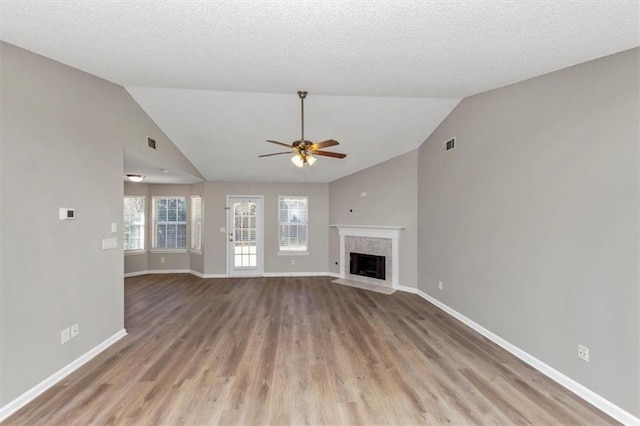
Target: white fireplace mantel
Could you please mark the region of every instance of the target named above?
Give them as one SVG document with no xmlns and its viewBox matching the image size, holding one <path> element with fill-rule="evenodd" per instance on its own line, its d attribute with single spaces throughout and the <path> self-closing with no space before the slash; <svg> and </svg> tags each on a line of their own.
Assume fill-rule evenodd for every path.
<svg viewBox="0 0 640 426">
<path fill-rule="evenodd" d="M 391 239 L 392 245 L 392 254 L 391 258 L 392 272 L 391 282 L 392 288 L 397 289 L 399 285 L 399 243 L 400 231 L 406 227 L 400 226 L 374 226 L 352 225 L 330 225 L 330 227 L 334 227 L 338 229 L 340 240 L 340 278 L 344 279 L 346 274 L 345 255 L 345 237 L 350 236 L 370 238 L 384 238 Z"/>
</svg>

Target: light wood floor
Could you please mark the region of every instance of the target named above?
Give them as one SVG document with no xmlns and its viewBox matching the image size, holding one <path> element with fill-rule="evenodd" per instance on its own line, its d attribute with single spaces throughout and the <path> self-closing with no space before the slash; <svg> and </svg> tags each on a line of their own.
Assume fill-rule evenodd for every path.
<svg viewBox="0 0 640 426">
<path fill-rule="evenodd" d="M 126 328 L 130 334 L 8 419 L 7 424 L 387 424 L 614 424 L 614 421 L 417 296 L 400 292 L 385 295 L 333 284 L 330 278 L 201 279 L 187 274 L 137 276 L 126 280 Z"/>
</svg>

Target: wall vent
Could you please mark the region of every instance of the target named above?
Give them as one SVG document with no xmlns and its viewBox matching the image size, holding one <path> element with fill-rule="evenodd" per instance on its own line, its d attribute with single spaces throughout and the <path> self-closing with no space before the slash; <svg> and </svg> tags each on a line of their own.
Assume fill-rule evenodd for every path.
<svg viewBox="0 0 640 426">
<path fill-rule="evenodd" d="M 443 143 L 443 148 L 445 151 L 449 151 L 455 148 L 455 138 L 451 138 Z"/>
<path fill-rule="evenodd" d="M 148 147 L 155 150 L 157 149 L 156 142 L 155 140 L 149 137 L 147 139 Z"/>
</svg>

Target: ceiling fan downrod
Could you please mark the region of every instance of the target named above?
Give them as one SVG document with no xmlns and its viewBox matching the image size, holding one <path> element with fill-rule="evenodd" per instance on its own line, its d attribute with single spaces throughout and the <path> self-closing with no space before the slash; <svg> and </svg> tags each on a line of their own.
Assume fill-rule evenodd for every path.
<svg viewBox="0 0 640 426">
<path fill-rule="evenodd" d="M 301 141 L 304 141 L 304 100 L 307 95 L 308 91 L 298 91 L 297 93 L 301 100 Z"/>
</svg>

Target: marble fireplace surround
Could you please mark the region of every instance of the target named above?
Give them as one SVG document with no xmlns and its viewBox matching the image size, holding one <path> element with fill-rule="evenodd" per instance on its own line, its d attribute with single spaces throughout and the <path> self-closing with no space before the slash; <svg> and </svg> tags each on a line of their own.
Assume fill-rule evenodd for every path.
<svg viewBox="0 0 640 426">
<path fill-rule="evenodd" d="M 351 275 L 347 274 L 347 268 L 346 237 L 376 238 L 391 239 L 391 277 L 388 276 L 382 285 L 388 286 L 390 282 L 392 289 L 397 289 L 399 285 L 399 243 L 400 231 L 405 228 L 401 226 L 370 226 L 348 225 L 329 225 L 338 229 L 340 240 L 340 278 L 344 279 L 349 275 L 349 277 L 356 277 Z"/>
</svg>

